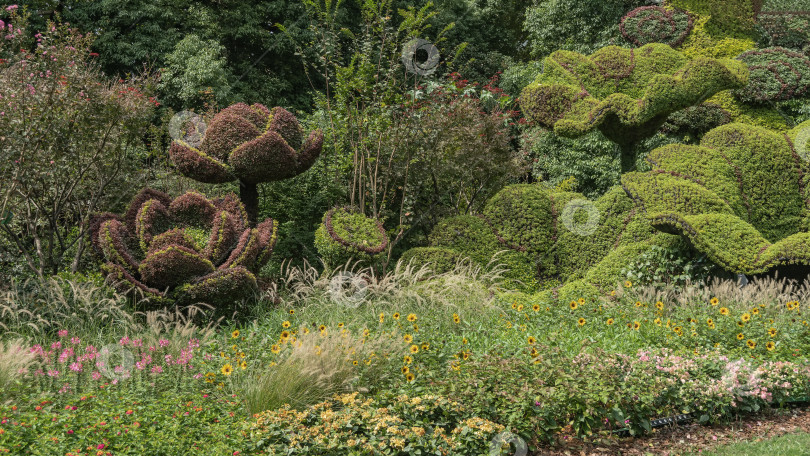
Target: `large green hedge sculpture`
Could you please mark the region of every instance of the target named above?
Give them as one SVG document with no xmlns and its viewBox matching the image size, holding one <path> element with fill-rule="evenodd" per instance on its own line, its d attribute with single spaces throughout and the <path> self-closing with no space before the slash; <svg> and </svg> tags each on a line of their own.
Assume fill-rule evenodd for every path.
<svg viewBox="0 0 810 456">
<path fill-rule="evenodd" d="M 707 255 L 713 262 L 729 271 L 750 274 L 763 273 L 782 265 L 810 265 L 810 221 L 808 209 L 808 164 L 797 153 L 792 140 L 801 133 L 797 131 L 786 134 L 744 124 L 734 123 L 716 128 L 705 135 L 699 146 L 670 145 L 652 151 L 647 158 L 653 170 L 643 173 L 629 173 L 622 177 L 623 187 L 658 230 L 683 236 L 697 249 Z"/>
<path fill-rule="evenodd" d="M 249 105 L 238 103 L 224 109 L 216 114 L 207 128 L 199 148 L 181 140 L 174 141 L 170 148 L 170 156 L 180 172 L 186 176 L 204 183 L 223 183 L 239 179 L 240 197 L 246 208 L 250 225 L 255 226 L 258 210 L 258 183 L 285 179 L 296 176 L 310 168 L 320 154 L 324 135 L 318 130 L 310 132 L 307 137 L 295 116 L 281 107 L 270 109 L 260 104 Z"/>
<path fill-rule="evenodd" d="M 327 211 L 324 215 L 322 223 L 315 233 L 315 246 L 321 257 L 328 267 L 336 267 L 349 261 L 358 261 L 361 266 L 369 266 L 388 246 L 389 240 L 384 228 L 378 220 L 369 218 L 358 211 L 349 208 L 337 207 Z"/>
<path fill-rule="evenodd" d="M 642 140 L 655 134 L 671 113 L 701 102 L 719 91 L 743 87 L 747 81 L 747 68 L 742 62 L 699 57 L 692 60 L 665 44 L 651 43 L 636 49 L 608 46 L 589 56 L 567 51 L 556 51 L 544 59 L 544 71 L 522 92 L 521 103 L 525 115 L 531 122 L 551 128 L 560 136 L 577 137 L 597 127 L 609 139 L 619 145 L 622 153 L 622 171 L 634 170 L 636 159 L 634 148 Z"/>
<path fill-rule="evenodd" d="M 231 194 L 221 199 L 210 200 L 198 192 L 189 192 L 172 200 L 167 194 L 148 188 L 141 191 L 133 200 L 123 217 L 108 212 L 94 217 L 91 230 L 93 246 L 105 257 L 104 273 L 120 292 L 139 290 L 156 303 L 176 302 L 205 302 L 212 305 L 224 305 L 252 295 L 258 289 L 254 273 L 268 261 L 276 241 L 276 225 L 270 217 L 252 229 L 248 226 L 246 211 L 235 195 Z"/>
</svg>

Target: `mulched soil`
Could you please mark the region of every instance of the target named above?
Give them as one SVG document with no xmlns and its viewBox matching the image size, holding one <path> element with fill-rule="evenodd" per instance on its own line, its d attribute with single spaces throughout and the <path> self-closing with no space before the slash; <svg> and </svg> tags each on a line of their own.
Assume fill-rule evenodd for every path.
<svg viewBox="0 0 810 456">
<path fill-rule="evenodd" d="M 704 426 L 694 423 L 658 428 L 648 435 L 636 438 L 623 438 L 615 437 L 586 442 L 573 438 L 561 437 L 558 445 L 544 448 L 536 452 L 532 452 L 529 456 L 606 456 L 610 455 L 671 456 L 693 453 L 709 450 L 716 446 L 743 441 L 754 442 L 797 432 L 810 432 L 810 405 L 795 408 L 776 409 L 751 417 L 743 417 L 733 422 L 722 425 Z"/>
</svg>

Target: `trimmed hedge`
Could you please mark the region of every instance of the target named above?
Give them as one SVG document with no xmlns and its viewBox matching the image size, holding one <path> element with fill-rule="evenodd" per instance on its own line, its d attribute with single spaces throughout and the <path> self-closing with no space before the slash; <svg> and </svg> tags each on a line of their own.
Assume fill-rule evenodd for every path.
<svg viewBox="0 0 810 456">
<path fill-rule="evenodd" d="M 747 51 L 737 58 L 748 66 L 750 74 L 748 85 L 733 92 L 741 101 L 753 104 L 759 104 L 777 101 L 782 101 L 805 96 L 810 86 L 810 59 L 801 53 L 778 47 L 773 47 L 764 49 Z"/>
<path fill-rule="evenodd" d="M 622 18 L 620 25 L 620 31 L 627 41 L 639 46 L 651 43 L 663 43 L 675 47 L 683 42 L 693 27 L 693 19 L 688 12 L 676 9 L 668 9 L 658 6 L 645 6 L 634 9 Z"/>
<path fill-rule="evenodd" d="M 622 179 L 623 187 L 658 230 L 683 236 L 699 251 L 728 271 L 750 274 L 762 273 L 781 265 L 810 265 L 810 244 L 808 240 L 808 165 L 797 153 L 791 139 L 800 135 L 800 128 L 788 134 L 743 124 L 735 123 L 716 128 L 705 135 L 699 146 L 671 145 L 654 150 L 646 159 L 652 167 L 650 172 L 626 174 Z"/>
<path fill-rule="evenodd" d="M 315 246 L 325 263 L 330 267 L 337 267 L 349 261 L 357 261 L 364 266 L 370 265 L 376 257 L 388 247 L 388 236 L 380 222 L 349 208 L 335 207 L 324 214 L 322 223 L 315 233 Z"/>
<path fill-rule="evenodd" d="M 257 271 L 267 262 L 276 240 L 276 226 L 272 219 L 267 219 L 255 229 L 248 229 L 246 212 L 233 194 L 221 199 L 210 200 L 198 192 L 189 192 L 174 199 L 163 193 L 146 187 L 133 199 L 124 217 L 108 213 L 96 215 L 91 224 L 91 239 L 95 248 L 107 261 L 102 271 L 118 290 L 125 293 L 141 291 L 156 305 L 185 302 L 205 302 L 215 306 L 231 304 L 236 300 L 250 297 L 258 288 L 252 271 Z"/>
</svg>

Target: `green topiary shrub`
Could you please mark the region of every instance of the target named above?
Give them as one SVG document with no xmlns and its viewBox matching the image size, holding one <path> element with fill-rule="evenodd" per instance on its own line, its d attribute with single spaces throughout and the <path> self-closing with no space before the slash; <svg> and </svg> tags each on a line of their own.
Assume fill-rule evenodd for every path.
<svg viewBox="0 0 810 456">
<path fill-rule="evenodd" d="M 737 58 L 749 66 L 749 83 L 744 87 L 733 92 L 744 103 L 759 104 L 786 100 L 804 96 L 810 86 L 810 59 L 801 53 L 778 47 L 773 47 L 765 49 L 748 51 Z"/>
<path fill-rule="evenodd" d="M 747 82 L 747 69 L 741 61 L 719 60 L 701 57 L 691 60 L 664 44 L 652 43 L 633 50 L 609 46 L 589 56 L 566 51 L 556 51 L 544 60 L 545 71 L 522 92 L 521 104 L 528 120 L 553 129 L 562 136 L 575 137 L 597 128 L 609 139 L 619 144 L 622 151 L 622 171 L 635 169 L 635 147 L 640 141 L 655 134 L 671 113 L 700 102 L 718 91 L 742 87 Z"/>
<path fill-rule="evenodd" d="M 315 245 L 321 257 L 328 267 L 337 267 L 350 261 L 357 261 L 363 266 L 369 266 L 378 255 L 386 250 L 389 241 L 387 234 L 379 221 L 367 217 L 363 214 L 349 208 L 335 207 L 324 214 L 322 223 L 316 231 L 315 236 Z"/>
<path fill-rule="evenodd" d="M 431 246 L 449 248 L 465 256 L 482 265 L 487 265 L 497 251 L 507 247 L 500 247 L 497 238 L 486 221 L 482 218 L 471 215 L 460 215 L 443 220 L 439 222 L 429 236 L 429 242 Z"/>
<path fill-rule="evenodd" d="M 436 274 L 442 274 L 453 270 L 456 266 L 465 256 L 452 249 L 440 247 L 418 247 L 407 250 L 400 258 L 403 263 L 418 267 L 421 265 L 427 265 L 430 270 Z"/>
<path fill-rule="evenodd" d="M 807 13 L 799 14 L 789 12 L 767 11 L 763 11 L 758 14 L 757 19 L 757 29 L 759 33 L 758 42 L 761 48 L 775 46 L 787 48 L 804 53 L 806 55 L 810 55 L 810 17 Z"/>
<path fill-rule="evenodd" d="M 693 19 L 687 12 L 676 9 L 668 9 L 658 6 L 645 6 L 634 9 L 621 19 L 620 28 L 622 34 L 628 42 L 641 46 L 651 43 L 663 43 L 675 47 L 683 42 L 693 27 Z"/>
<path fill-rule="evenodd" d="M 656 149 L 647 158 L 653 169 L 645 173 L 631 173 L 622 177 L 622 185 L 638 207 L 658 230 L 683 236 L 700 252 L 728 271 L 750 274 L 762 273 L 783 265 L 810 265 L 810 234 L 808 230 L 808 165 L 796 152 L 790 135 L 738 123 L 717 127 L 705 135 L 699 146 L 673 145 Z"/>
<path fill-rule="evenodd" d="M 676 112 L 670 115 L 662 127 L 662 132 L 671 135 L 682 137 L 686 143 L 696 142 L 700 140 L 704 134 L 714 128 L 731 122 L 731 114 L 720 106 L 713 103 L 702 103 Z"/>
<path fill-rule="evenodd" d="M 174 199 L 161 192 L 146 188 L 135 197 L 123 217 L 108 213 L 96 215 L 91 223 L 91 237 L 94 248 L 107 260 L 103 270 L 108 280 L 121 292 L 141 291 L 155 303 L 182 302 L 204 302 L 217 306 L 226 305 L 240 299 L 250 297 L 258 289 L 254 275 L 268 260 L 276 241 L 276 222 L 268 218 L 252 230 L 248 225 L 245 210 L 234 194 L 212 201 L 197 192 L 189 192 Z"/>
<path fill-rule="evenodd" d="M 679 8 L 704 16 L 711 17 L 709 24 L 712 28 L 729 32 L 746 32 L 750 33 L 753 29 L 756 15 L 761 7 L 761 1 L 753 0 L 725 0 L 721 1 L 711 0 L 667 0 L 667 6 Z"/>
<path fill-rule="evenodd" d="M 294 115 L 280 107 L 270 109 L 260 104 L 249 105 L 242 103 L 237 103 L 217 113 L 206 130 L 199 147 L 181 140 L 174 141 L 169 149 L 170 156 L 179 171 L 185 176 L 204 183 L 220 183 L 239 180 L 241 200 L 245 205 L 251 226 L 255 225 L 258 209 L 257 183 L 286 179 L 297 175 L 309 169 L 320 154 L 323 140 L 323 133 L 315 130 L 307 136 Z"/>
</svg>

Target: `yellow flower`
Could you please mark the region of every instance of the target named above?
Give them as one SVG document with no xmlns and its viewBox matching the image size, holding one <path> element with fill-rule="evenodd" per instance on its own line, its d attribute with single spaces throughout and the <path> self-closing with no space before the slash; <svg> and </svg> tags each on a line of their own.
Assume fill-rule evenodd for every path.
<svg viewBox="0 0 810 456">
<path fill-rule="evenodd" d="M 338 328 L 342 328 L 344 327 L 344 323 L 343 322 L 339 322 L 337 326 Z"/>
<path fill-rule="evenodd" d="M 639 330 L 641 325 L 640 322 L 636 321 L 634 321 L 633 325 L 633 329 L 635 330 Z"/>
<path fill-rule="evenodd" d="M 741 320 L 746 323 L 751 320 L 749 319 L 751 318 L 750 314 L 746 313 L 745 313 L 741 316 Z"/>
<path fill-rule="evenodd" d="M 517 310 L 518 311 L 522 311 L 524 306 L 521 304 L 522 305 L 518 305 Z"/>
<path fill-rule="evenodd" d="M 458 323 L 460 322 L 460 318 L 458 314 L 454 313 L 453 316 L 453 321 L 454 323 Z"/>
<path fill-rule="evenodd" d="M 614 323 L 614 319 L 612 318 L 608 318 L 606 322 L 606 325 L 610 326 L 611 325 Z"/>
<path fill-rule="evenodd" d="M 414 324 L 413 327 L 414 331 L 417 332 L 419 331 L 419 328 L 417 324 Z"/>
<path fill-rule="evenodd" d="M 464 352 L 462 356 L 462 357 L 464 360 L 468 360 L 470 356 L 470 352 Z"/>
<path fill-rule="evenodd" d="M 752 314 L 754 315 L 758 315 L 760 313 L 759 308 L 753 308 L 751 311 Z"/>
<path fill-rule="evenodd" d="M 770 328 L 768 331 L 768 333 L 770 337 L 774 337 L 777 333 L 777 330 L 774 328 Z"/>
<path fill-rule="evenodd" d="M 363 335 L 364 337 L 368 337 L 370 333 L 369 328 L 368 330 L 367 328 L 363 330 Z"/>
<path fill-rule="evenodd" d="M 240 331 L 238 330 L 234 330 L 232 333 L 232 338 L 238 338 L 240 334 Z"/>
<path fill-rule="evenodd" d="M 640 301 L 636 301 L 635 304 L 636 307 L 640 307 L 642 306 L 642 302 Z"/>
<path fill-rule="evenodd" d="M 756 342 L 753 340 L 751 340 L 749 339 L 746 344 L 750 349 L 754 349 L 756 346 Z"/>
<path fill-rule="evenodd" d="M 528 339 L 527 339 L 529 344 L 535 344 L 536 340 L 534 337 L 530 336 L 529 335 Z"/>
<path fill-rule="evenodd" d="M 285 321 L 282 323 L 282 327 L 285 328 L 285 329 L 290 327 L 291 325 L 289 321 Z"/>
<path fill-rule="evenodd" d="M 289 312 L 290 315 L 294 315 L 295 311 L 294 309 L 290 309 Z"/>
<path fill-rule="evenodd" d="M 466 344 L 465 345 L 468 343 L 468 339 L 467 341 L 466 337 L 462 339 L 462 344 Z"/>
<path fill-rule="evenodd" d="M 616 291 L 614 290 L 613 289 L 610 293 L 610 296 L 614 296 L 616 295 Z"/>
<path fill-rule="evenodd" d="M 410 343 L 413 341 L 413 337 L 409 334 L 405 334 L 403 338 L 403 339 L 406 343 Z"/>
<path fill-rule="evenodd" d="M 407 318 L 407 319 L 409 322 L 413 322 L 417 320 L 417 316 L 415 315 L 416 314 L 410 313 Z"/>
<path fill-rule="evenodd" d="M 322 332 L 324 332 L 326 330 L 326 326 L 324 325 L 320 325 L 319 327 L 319 331 Z"/>
<path fill-rule="evenodd" d="M 280 351 L 280 346 L 275 344 L 271 346 L 271 352 L 275 354 L 278 354 Z"/>
<path fill-rule="evenodd" d="M 744 322 L 740 320 L 741 321 L 737 321 L 737 325 L 740 327 L 744 327 L 745 325 L 745 323 Z"/>
<path fill-rule="evenodd" d="M 414 374 L 409 372 L 410 373 L 407 373 L 405 377 L 407 382 L 413 382 L 415 378 Z"/>
<path fill-rule="evenodd" d="M 379 315 L 379 319 L 380 323 L 383 323 L 384 321 L 384 313 L 380 313 Z"/>
<path fill-rule="evenodd" d="M 586 324 L 586 320 L 583 318 L 579 318 L 578 322 L 579 326 L 584 326 Z"/>
<path fill-rule="evenodd" d="M 718 298 L 714 297 L 712 299 L 711 297 L 710 303 L 712 306 L 716 306 L 719 302 Z"/>
<path fill-rule="evenodd" d="M 222 374 L 228 376 L 233 372 L 233 368 L 231 364 L 229 363 L 227 364 L 225 364 L 221 369 Z"/>
<path fill-rule="evenodd" d="M 410 352 L 413 354 L 415 354 L 419 352 L 419 346 L 414 344 L 410 346 Z"/>
<path fill-rule="evenodd" d="M 400 314 L 397 312 L 393 314 L 393 318 L 396 320 L 398 320 L 400 318 Z"/>
<path fill-rule="evenodd" d="M 712 326 L 714 323 L 712 318 L 708 318 L 707 320 L 707 324 L 710 326 Z"/>
<path fill-rule="evenodd" d="M 403 361 L 406 364 L 411 364 L 412 360 L 412 357 L 407 355 L 405 355 Z"/>
<path fill-rule="evenodd" d="M 540 310 L 540 306 L 538 304 L 534 304 L 532 307 L 532 309 L 534 312 L 538 312 Z"/>
<path fill-rule="evenodd" d="M 660 318 L 656 318 L 654 321 L 655 324 L 659 326 L 663 325 L 662 324 L 662 323 Z"/>
<path fill-rule="evenodd" d="M 573 310 L 577 309 L 578 305 L 579 304 L 575 301 L 571 301 L 569 305 L 572 310 Z"/>
<path fill-rule="evenodd" d="M 664 306 L 663 302 L 659 301 L 657 302 L 656 303 L 656 307 L 658 310 L 662 310 Z"/>
<path fill-rule="evenodd" d="M 744 339 L 744 334 L 742 333 L 738 333 L 736 337 L 737 337 L 738 340 L 740 340 Z"/>
<path fill-rule="evenodd" d="M 429 348 L 429 343 L 424 343 L 421 345 L 421 349 L 425 351 L 427 351 Z"/>
<path fill-rule="evenodd" d="M 584 305 L 586 302 L 587 301 L 583 298 L 579 298 L 578 301 L 578 302 L 580 305 Z"/>
<path fill-rule="evenodd" d="M 729 314 L 730 313 L 728 308 L 724 307 L 722 307 L 719 312 L 720 312 L 721 315 L 728 316 Z"/>
<path fill-rule="evenodd" d="M 285 331 L 287 330 L 281 332 L 280 337 L 281 341 L 283 342 L 287 341 L 290 337 L 290 335 L 289 331 Z"/>
<path fill-rule="evenodd" d="M 247 365 L 246 361 L 242 361 L 240 364 L 241 369 L 246 369 Z"/>
<path fill-rule="evenodd" d="M 409 367 L 407 366 L 402 366 L 401 371 L 404 375 L 405 374 L 409 373 Z"/>
<path fill-rule="evenodd" d="M 358 365 L 358 361 L 357 360 L 353 360 L 352 362 L 353 366 L 357 366 Z"/>
<path fill-rule="evenodd" d="M 766 344 L 766 348 L 769 352 L 770 351 L 774 350 L 775 346 L 775 343 L 772 341 L 768 341 Z"/>
</svg>

